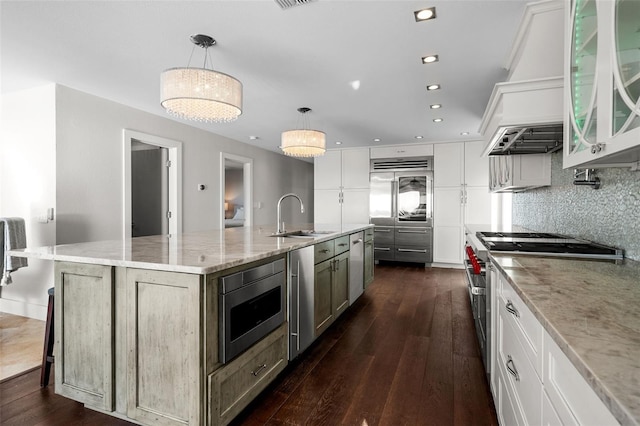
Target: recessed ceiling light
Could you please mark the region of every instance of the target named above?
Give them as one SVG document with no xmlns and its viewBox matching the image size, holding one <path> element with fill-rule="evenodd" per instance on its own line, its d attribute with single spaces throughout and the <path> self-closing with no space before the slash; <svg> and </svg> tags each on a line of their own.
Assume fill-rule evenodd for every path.
<svg viewBox="0 0 640 426">
<path fill-rule="evenodd" d="M 336 141 L 335 143 L 336 145 L 340 145 L 343 143 L 340 141 Z"/>
<path fill-rule="evenodd" d="M 424 65 L 425 64 L 436 62 L 439 60 L 438 55 L 430 55 L 422 57 L 422 61 Z"/>
<path fill-rule="evenodd" d="M 460 135 L 464 136 L 469 135 L 469 132 L 461 132 Z"/>
<path fill-rule="evenodd" d="M 428 91 L 436 90 L 440 89 L 440 85 L 438 84 L 430 84 L 426 87 Z"/>
<path fill-rule="evenodd" d="M 435 7 L 430 7 L 432 8 L 428 8 L 416 11 L 414 13 L 415 18 L 416 22 L 424 21 L 427 20 L 434 19 L 436 18 L 436 14 Z"/>
<path fill-rule="evenodd" d="M 249 136 L 250 141 L 251 140 L 256 140 L 260 138 L 257 136 Z"/>
<path fill-rule="evenodd" d="M 418 135 L 413 138 L 417 139 L 423 139 L 423 136 L 419 135 Z"/>
<path fill-rule="evenodd" d="M 430 109 L 438 109 L 442 107 L 442 105 L 440 104 L 432 104 L 431 106 L 430 104 Z"/>
<path fill-rule="evenodd" d="M 441 118 L 436 118 L 432 120 L 434 121 L 432 122 L 434 122 L 438 123 L 443 121 L 443 119 Z"/>
<path fill-rule="evenodd" d="M 379 142 L 382 140 L 379 138 L 374 138 L 373 141 L 375 142 Z"/>
</svg>

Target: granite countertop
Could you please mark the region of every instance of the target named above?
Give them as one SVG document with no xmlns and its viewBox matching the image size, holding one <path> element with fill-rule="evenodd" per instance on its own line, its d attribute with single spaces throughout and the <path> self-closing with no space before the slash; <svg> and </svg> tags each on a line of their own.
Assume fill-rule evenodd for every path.
<svg viewBox="0 0 640 426">
<path fill-rule="evenodd" d="M 626 260 L 620 265 L 606 262 L 537 257 L 522 255 L 508 255 L 491 252 L 490 256 L 493 264 L 503 273 L 546 330 L 621 424 L 640 424 L 640 262 Z"/>
<path fill-rule="evenodd" d="M 265 226 L 243 227 L 185 233 L 170 237 L 162 236 L 137 237 L 124 240 L 101 241 L 23 249 L 8 252 L 11 256 L 137 268 L 163 271 L 202 274 L 210 273 L 258 260 L 335 238 L 341 235 L 353 233 L 374 226 L 367 224 L 346 224 L 342 225 L 320 224 L 288 225 L 289 230 L 312 230 L 328 232 L 315 237 L 295 238 L 270 236 L 276 228 Z"/>
</svg>

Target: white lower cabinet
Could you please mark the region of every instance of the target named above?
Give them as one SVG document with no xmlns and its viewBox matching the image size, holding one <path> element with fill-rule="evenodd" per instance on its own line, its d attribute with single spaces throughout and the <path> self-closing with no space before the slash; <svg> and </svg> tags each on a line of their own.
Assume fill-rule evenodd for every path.
<svg viewBox="0 0 640 426">
<path fill-rule="evenodd" d="M 583 425 L 606 426 L 619 424 L 602 401 L 573 364 L 561 350 L 517 293 L 504 275 L 492 265 L 491 279 L 492 291 L 491 295 L 492 319 L 491 332 L 493 337 L 491 356 L 492 374 L 491 385 L 499 423 L 506 426 L 517 425 Z"/>
<path fill-rule="evenodd" d="M 549 335 L 546 332 L 544 342 L 545 348 L 544 375 L 545 389 L 549 397 L 550 402 L 555 410 L 562 425 L 582 425 L 605 426 L 619 424 L 607 408 L 567 357 Z"/>
</svg>

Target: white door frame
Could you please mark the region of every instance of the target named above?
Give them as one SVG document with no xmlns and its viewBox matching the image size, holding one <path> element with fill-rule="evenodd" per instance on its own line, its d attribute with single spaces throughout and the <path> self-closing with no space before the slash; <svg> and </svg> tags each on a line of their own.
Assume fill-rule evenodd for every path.
<svg viewBox="0 0 640 426">
<path fill-rule="evenodd" d="M 124 164 L 123 193 L 123 240 L 130 239 L 132 235 L 131 224 L 132 217 L 131 172 L 131 144 L 132 139 L 138 140 L 145 143 L 169 149 L 168 150 L 168 157 L 171 164 L 169 171 L 169 207 L 171 214 L 169 221 L 169 235 L 181 234 L 182 228 L 182 142 L 177 141 L 128 129 L 123 129 L 123 160 Z"/>
<path fill-rule="evenodd" d="M 225 196 L 225 164 L 226 160 L 242 163 L 243 165 L 243 174 L 244 198 L 245 226 L 248 227 L 252 226 L 253 222 L 252 181 L 253 159 L 232 154 L 221 152 L 220 157 L 220 188 L 219 192 L 220 196 L 219 202 L 220 220 L 220 229 L 224 230 L 225 208 L 224 210 Z"/>
</svg>

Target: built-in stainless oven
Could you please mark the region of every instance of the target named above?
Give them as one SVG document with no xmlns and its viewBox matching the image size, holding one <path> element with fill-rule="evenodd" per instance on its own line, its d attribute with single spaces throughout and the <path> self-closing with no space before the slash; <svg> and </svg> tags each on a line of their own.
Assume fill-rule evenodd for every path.
<svg viewBox="0 0 640 426">
<path fill-rule="evenodd" d="M 488 281 L 489 277 L 487 274 L 486 262 L 477 257 L 472 247 L 468 244 L 465 248 L 465 266 L 466 278 L 476 332 L 478 338 L 480 349 L 487 374 L 490 375 L 490 359 L 488 342 L 489 342 L 488 336 L 489 330 L 487 297 Z"/>
<path fill-rule="evenodd" d="M 281 325 L 284 321 L 286 309 L 286 288 L 285 265 L 284 258 L 258 266 L 220 278 L 219 285 L 219 354 L 220 362 L 226 363 L 253 345 Z"/>
</svg>

